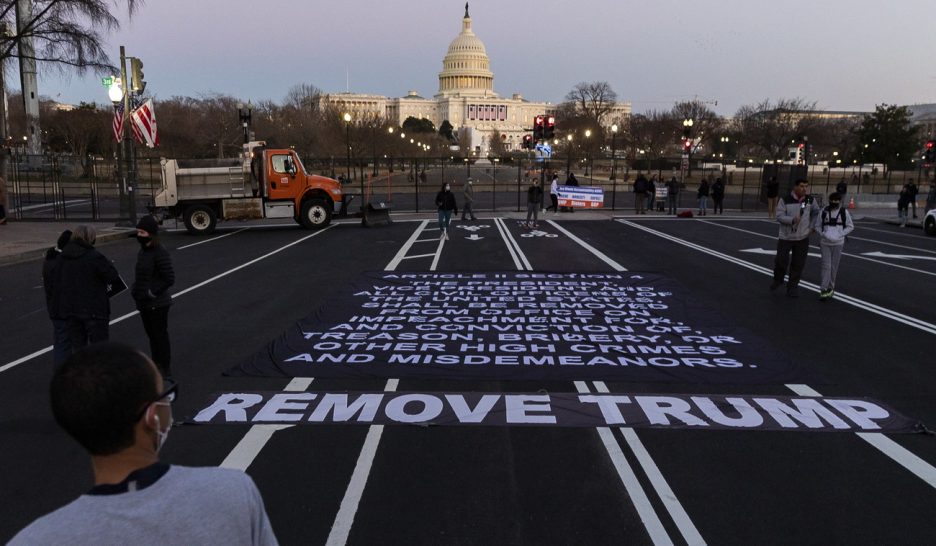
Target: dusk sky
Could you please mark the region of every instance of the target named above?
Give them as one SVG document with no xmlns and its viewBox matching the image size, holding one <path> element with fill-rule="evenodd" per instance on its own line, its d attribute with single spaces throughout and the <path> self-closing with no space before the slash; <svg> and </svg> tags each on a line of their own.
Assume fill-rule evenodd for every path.
<svg viewBox="0 0 936 546">
<path fill-rule="evenodd" d="M 731 116 L 739 107 L 766 99 L 803 98 L 826 110 L 869 111 L 882 102 L 901 105 L 936 102 L 936 34 L 932 29 L 933 0 L 875 0 L 784 1 L 750 0 L 628 2 L 613 0 L 515 2 L 476 0 L 469 3 L 474 32 L 485 44 L 494 74 L 494 90 L 502 96 L 520 93 L 529 100 L 559 102 L 578 81 L 608 81 L 621 100 L 632 102 L 634 112 L 670 108 L 674 102 L 696 98 L 717 103 L 713 110 Z M 132 19 L 107 39 L 116 63 L 119 44 L 143 61 L 148 93 L 159 99 L 217 93 L 253 101 L 282 100 L 293 85 L 308 82 L 329 93 L 349 91 L 398 97 L 412 89 L 429 98 L 438 91 L 438 76 L 447 47 L 460 31 L 465 2 L 458 0 L 365 1 L 361 0 L 149 0 Z M 61 78 L 40 75 L 40 95 L 64 102 L 107 102 L 99 76 Z"/>
</svg>

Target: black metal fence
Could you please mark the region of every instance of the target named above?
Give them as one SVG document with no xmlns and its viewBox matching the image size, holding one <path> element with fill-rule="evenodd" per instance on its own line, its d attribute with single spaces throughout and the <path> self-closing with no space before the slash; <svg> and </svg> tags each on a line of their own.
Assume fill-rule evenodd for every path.
<svg viewBox="0 0 936 546">
<path fill-rule="evenodd" d="M 680 173 L 669 169 L 635 170 L 620 161 L 615 167 L 613 177 L 610 159 L 589 165 L 560 159 L 543 163 L 529 159 L 481 160 L 425 156 L 399 158 L 361 159 L 319 158 L 303 159 L 307 172 L 338 178 L 344 182 L 346 194 L 365 194 L 367 201 L 389 202 L 394 212 L 427 212 L 435 210 L 435 196 L 444 183 L 450 183 L 461 205 L 464 182 L 470 177 L 473 181 L 476 211 L 521 211 L 526 209 L 526 191 L 534 179 L 544 180 L 546 192 L 554 171 L 564 183 L 568 169 L 575 173 L 581 186 L 600 186 L 604 192 L 604 208 L 614 210 L 628 210 L 634 207 L 633 181 L 639 173 L 657 176 L 659 185 Z M 127 192 L 117 174 L 116 163 L 113 159 L 51 155 L 40 156 L 15 154 L 9 157 L 9 216 L 19 220 L 117 221 L 128 217 Z M 763 189 L 766 177 L 780 174 L 781 188 L 792 180 L 796 171 L 785 166 L 745 164 L 734 166 L 709 165 L 704 168 L 694 166 L 678 197 L 679 207 L 695 207 L 697 188 L 702 177 L 723 177 L 726 182 L 725 208 L 751 212 L 767 207 Z M 920 171 L 882 171 L 857 167 L 849 170 L 810 166 L 807 171 L 814 193 L 830 193 L 842 178 L 849 184 L 849 194 L 896 194 L 908 179 L 916 179 L 925 195 L 922 181 L 929 175 Z M 139 182 L 135 189 L 136 211 L 143 211 L 161 187 L 159 159 L 139 156 L 137 161 Z M 357 197 L 348 212 L 359 211 L 361 200 Z"/>
</svg>

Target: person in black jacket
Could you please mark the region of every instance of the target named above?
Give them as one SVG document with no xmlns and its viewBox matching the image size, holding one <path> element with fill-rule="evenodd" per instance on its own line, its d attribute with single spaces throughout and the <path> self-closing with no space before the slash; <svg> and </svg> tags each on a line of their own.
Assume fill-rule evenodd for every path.
<svg viewBox="0 0 936 546">
<path fill-rule="evenodd" d="M 453 212 L 457 215 L 458 211 L 456 201 L 449 184 L 443 184 L 441 190 L 436 196 L 435 203 L 438 209 L 438 217 L 439 227 L 441 232 L 440 239 L 449 240 L 448 229 Z"/>
<path fill-rule="evenodd" d="M 534 178 L 531 186 L 529 186 L 528 190 L 527 213 L 525 227 L 530 228 L 538 228 L 538 213 L 543 201 L 543 191 L 539 184 L 539 180 Z"/>
<path fill-rule="evenodd" d="M 720 177 L 716 179 L 711 188 L 711 195 L 714 203 L 713 214 L 723 214 L 723 204 L 725 193 L 725 185 Z"/>
<path fill-rule="evenodd" d="M 92 226 L 79 225 L 74 230 L 70 240 L 63 249 L 52 281 L 53 287 L 52 299 L 54 307 L 53 312 L 66 320 L 71 353 L 90 344 L 109 341 L 109 326 L 110 306 L 108 294 L 109 286 L 123 283 L 113 263 L 94 248 L 97 233 Z"/>
<path fill-rule="evenodd" d="M 55 246 L 48 249 L 43 264 L 43 282 L 48 313 L 53 325 L 53 362 L 56 369 L 62 365 L 71 352 L 67 323 L 62 311 L 56 285 L 60 268 L 62 251 L 70 240 L 73 233 L 69 230 L 65 230 L 59 237 Z"/>
<path fill-rule="evenodd" d="M 645 176 L 641 173 L 639 173 L 633 185 L 633 190 L 635 194 L 635 214 L 645 214 L 645 209 L 647 202 L 647 195 L 649 187 L 649 182 Z"/>
<path fill-rule="evenodd" d="M 777 177 L 770 177 L 765 185 L 765 191 L 768 207 L 768 214 L 769 218 L 776 218 L 776 212 L 779 196 L 779 183 L 776 178 Z M 840 194 L 844 197 L 844 191 L 841 191 Z M 840 183 L 840 185 L 844 184 L 844 181 Z"/>
<path fill-rule="evenodd" d="M 698 199 L 699 203 L 699 215 L 706 215 L 707 211 L 707 205 L 708 199 L 710 192 L 710 188 L 709 183 L 707 179 L 703 177 L 700 184 L 697 194 Z"/>
<path fill-rule="evenodd" d="M 152 359 L 164 377 L 171 376 L 171 356 L 170 339 L 168 331 L 168 314 L 171 303 L 169 288 L 174 284 L 175 278 L 170 256 L 168 252 L 158 241 L 158 224 L 154 217 L 148 215 L 141 218 L 137 225 L 137 239 L 141 246 L 137 258 L 134 281 L 131 292 L 142 320 L 144 328 L 149 339 Z"/>
</svg>

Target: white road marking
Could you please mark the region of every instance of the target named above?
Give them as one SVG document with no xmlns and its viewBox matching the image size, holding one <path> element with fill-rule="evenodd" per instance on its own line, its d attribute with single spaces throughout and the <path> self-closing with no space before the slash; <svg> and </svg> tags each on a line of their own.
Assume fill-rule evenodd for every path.
<svg viewBox="0 0 936 546">
<path fill-rule="evenodd" d="M 409 250 L 419 237 L 429 223 L 429 220 L 423 220 L 414 232 L 401 248 L 388 265 L 386 270 L 394 270 L 404 258 Z"/>
<path fill-rule="evenodd" d="M 385 425 L 370 425 L 366 438 L 352 475 L 326 542 L 330 546 L 337 546 L 346 544 L 370 472 L 383 431 Z M 385 392 L 393 392 L 397 390 L 399 379 L 388 379 L 384 389 Z"/>
<path fill-rule="evenodd" d="M 176 250 L 180 250 L 189 248 L 210 242 L 212 242 L 241 232 L 250 229 L 250 227 L 245 227 L 229 233 L 228 233 L 212 238 L 204 240 L 198 242 L 183 246 L 177 248 Z"/>
<path fill-rule="evenodd" d="M 705 541 L 694 525 L 690 518 L 670 487 L 644 445 L 640 440 L 632 427 L 618 427 L 618 430 L 632 451 L 683 537 L 686 542 L 691 545 L 703 545 Z M 611 393 L 604 381 L 595 381 L 594 385 L 597 392 L 602 393 Z"/>
<path fill-rule="evenodd" d="M 748 249 L 739 249 L 739 252 L 754 254 L 776 256 L 776 250 L 765 249 L 761 248 L 750 248 Z M 811 253 L 806 254 L 810 257 L 821 258 L 821 254 Z"/>
<path fill-rule="evenodd" d="M 843 252 L 841 255 L 884 265 L 891 267 L 908 270 L 913 272 L 927 275 L 936 276 L 936 273 L 917 269 L 901 265 L 874 259 L 865 256 Z M 703 223 L 749 234 L 776 240 L 775 236 L 768 235 L 735 227 L 726 226 L 710 221 L 700 221 Z M 809 245 L 813 249 L 818 249 L 819 247 L 815 245 Z M 820 256 L 811 253 L 810 256 Z"/>
<path fill-rule="evenodd" d="M 653 543 L 659 545 L 669 545 L 673 544 L 643 487 L 641 485 L 634 471 L 614 437 L 610 427 L 597 427 L 596 430 L 631 500 Z M 589 389 L 585 381 L 574 381 L 578 393 L 590 393 Z"/>
<path fill-rule="evenodd" d="M 559 225 L 554 220 L 547 220 L 547 222 L 554 226 L 558 230 L 575 242 L 587 250 L 614 269 L 616 271 L 627 271 L 627 269 L 609 257 Z"/>
<path fill-rule="evenodd" d="M 520 246 L 510 233 L 502 218 L 495 218 L 494 223 L 504 242 L 507 246 L 507 251 L 510 252 L 510 257 L 513 258 L 514 264 L 518 271 L 524 271 L 525 267 L 527 272 L 533 269 L 529 262 L 520 250 Z"/>
<path fill-rule="evenodd" d="M 429 254 L 413 255 L 403 257 L 402 260 L 414 259 L 430 257 L 435 257 L 437 253 L 433 253 Z M 438 239 L 433 241 L 438 242 Z"/>
<path fill-rule="evenodd" d="M 438 246 L 434 255 L 433 261 L 430 266 L 430 271 L 436 271 L 446 239 L 445 237 L 441 237 L 438 242 Z"/>
<path fill-rule="evenodd" d="M 877 244 L 910 250 L 917 252 L 936 254 L 936 251 L 915 247 L 882 241 L 858 237 L 852 235 L 848 235 L 849 240 L 855 240 L 874 243 Z M 862 231 L 867 230 L 863 226 Z"/>
<path fill-rule="evenodd" d="M 868 256 L 880 258 L 901 259 L 909 259 L 932 260 L 936 260 L 936 257 L 928 256 L 909 255 L 897 254 L 889 254 L 879 251 L 872 252 L 862 253 L 863 256 Z"/>
<path fill-rule="evenodd" d="M 883 317 L 918 329 L 931 334 L 936 334 L 936 325 L 863 300 L 852 297 L 836 291 L 836 301 L 840 301 Z M 619 222 L 632 227 L 724 260 L 740 266 L 773 277 L 772 270 L 711 249 L 678 238 L 625 220 L 617 220 Z M 800 281 L 801 286 L 818 293 L 820 289 L 818 285 L 804 281 Z"/>
<path fill-rule="evenodd" d="M 173 300 L 174 299 L 242 269 L 276 254 L 284 250 L 323 233 L 333 227 L 329 226 L 281 247 L 268 253 L 229 270 L 172 295 Z M 52 350 L 52 346 L 48 346 L 43 349 L 4 365 L 0 367 L 0 373 L 9 370 L 16 366 Z M 133 311 L 110 321 L 108 325 L 114 325 L 138 314 L 138 311 Z"/>
<path fill-rule="evenodd" d="M 854 434 L 896 462 L 934 488 L 936 488 L 936 468 L 883 434 L 879 433 L 868 433 L 860 432 Z M 807 385 L 799 384 L 788 384 L 785 386 L 799 396 L 812 397 L 821 397 L 822 395 Z"/>
<path fill-rule="evenodd" d="M 290 428 L 296 425 L 276 425 L 263 424 L 252 426 L 219 466 L 223 468 L 230 468 L 245 471 L 250 465 L 276 431 Z M 293 378 L 283 390 L 290 392 L 301 392 L 306 390 L 312 382 L 314 378 Z"/>
</svg>

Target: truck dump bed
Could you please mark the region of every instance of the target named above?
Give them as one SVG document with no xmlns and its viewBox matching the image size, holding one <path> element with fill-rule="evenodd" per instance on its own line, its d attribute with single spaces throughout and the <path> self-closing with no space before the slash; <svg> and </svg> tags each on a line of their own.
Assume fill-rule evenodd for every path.
<svg viewBox="0 0 936 546">
<path fill-rule="evenodd" d="M 249 172 L 239 158 L 218 160 L 165 160 L 162 165 L 164 186 L 162 191 L 156 195 L 155 201 L 157 206 L 171 206 L 180 201 L 206 199 L 216 199 L 250 197 L 253 193 L 249 180 Z"/>
</svg>

